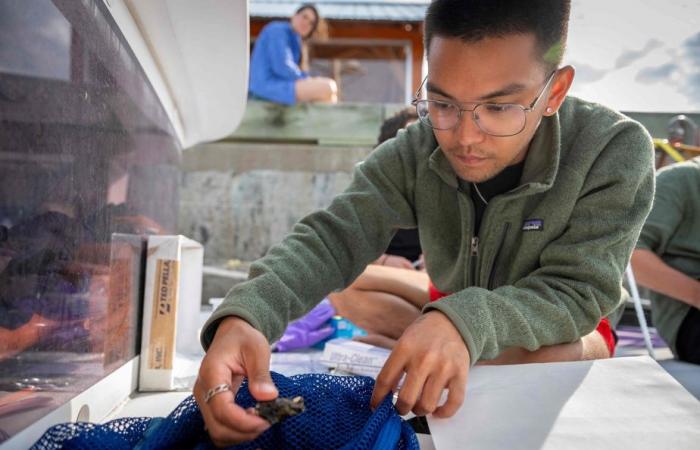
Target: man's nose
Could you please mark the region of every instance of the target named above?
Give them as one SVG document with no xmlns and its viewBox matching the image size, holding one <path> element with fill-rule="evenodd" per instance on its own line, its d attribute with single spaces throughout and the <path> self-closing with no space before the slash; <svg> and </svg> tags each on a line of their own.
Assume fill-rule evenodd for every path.
<svg viewBox="0 0 700 450">
<path fill-rule="evenodd" d="M 460 119 L 455 129 L 460 146 L 468 146 L 473 144 L 482 142 L 485 137 L 485 133 L 480 129 L 475 120 L 474 113 L 471 111 L 463 111 Z"/>
</svg>

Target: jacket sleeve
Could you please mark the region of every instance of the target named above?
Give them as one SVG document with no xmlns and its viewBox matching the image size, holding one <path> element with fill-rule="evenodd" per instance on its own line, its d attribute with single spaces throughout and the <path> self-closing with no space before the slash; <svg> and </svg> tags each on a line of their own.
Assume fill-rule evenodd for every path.
<svg viewBox="0 0 700 450">
<path fill-rule="evenodd" d="M 396 139 L 388 141 L 373 152 L 366 161 L 357 165 L 350 186 L 333 200 L 327 209 L 315 212 L 302 219 L 282 242 L 272 247 L 266 255 L 251 266 L 248 281 L 237 285 L 228 293 L 223 303 L 213 314 L 203 328 L 201 337 L 202 345 L 207 349 L 212 340 L 219 321 L 225 317 L 233 315 L 243 318 L 260 331 L 272 342 L 281 336 L 288 322 L 303 315 L 332 291 L 345 288 L 374 260 L 385 250 L 397 228 L 415 227 L 415 217 L 412 204 L 415 164 L 415 158 L 410 151 L 408 133 L 400 133 Z"/>
<path fill-rule="evenodd" d="M 682 182 L 682 171 L 675 167 L 674 170 L 665 170 L 658 173 L 654 205 L 642 229 L 637 248 L 649 250 L 659 255 L 665 253 L 667 246 L 683 219 L 683 209 L 684 196 Z"/>
<path fill-rule="evenodd" d="M 295 80 L 308 77 L 306 73 L 302 71 L 297 62 L 294 58 L 292 49 L 289 44 L 286 29 L 279 27 L 270 30 L 271 35 L 267 41 L 266 51 L 271 70 L 279 78 L 290 80 Z"/>
<path fill-rule="evenodd" d="M 575 341 L 595 329 L 600 319 L 619 305 L 621 297 L 621 279 L 643 223 L 652 205 L 654 186 L 653 149 L 650 136 L 637 124 L 624 128 L 610 139 L 586 174 L 581 174 L 583 184 L 564 233 L 552 240 L 540 255 L 538 268 L 512 284 L 499 287 L 493 290 L 471 287 L 426 306 L 424 310 L 439 310 L 448 316 L 461 333 L 469 349 L 472 361 L 495 358 L 506 348 L 512 346 L 535 350 L 542 346 Z"/>
</svg>

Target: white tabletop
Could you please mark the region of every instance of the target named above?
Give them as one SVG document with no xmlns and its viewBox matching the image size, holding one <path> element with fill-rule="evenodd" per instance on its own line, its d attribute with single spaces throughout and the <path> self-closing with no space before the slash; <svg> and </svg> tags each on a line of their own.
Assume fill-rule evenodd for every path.
<svg viewBox="0 0 700 450">
<path fill-rule="evenodd" d="M 700 403 L 656 362 L 647 356 L 581 362 L 477 367 L 471 371 L 465 402 L 456 415 L 448 419 L 427 418 L 437 450 L 468 449 L 591 449 L 601 450 L 638 449 L 679 449 L 697 450 L 700 446 Z"/>
</svg>

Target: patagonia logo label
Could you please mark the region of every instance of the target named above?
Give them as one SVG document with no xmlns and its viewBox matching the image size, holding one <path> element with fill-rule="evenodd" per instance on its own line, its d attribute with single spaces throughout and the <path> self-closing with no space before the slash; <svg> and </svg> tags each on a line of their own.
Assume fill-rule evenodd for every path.
<svg viewBox="0 0 700 450">
<path fill-rule="evenodd" d="M 522 231 L 542 231 L 544 227 L 544 221 L 540 219 L 528 219 L 523 222 Z"/>
</svg>

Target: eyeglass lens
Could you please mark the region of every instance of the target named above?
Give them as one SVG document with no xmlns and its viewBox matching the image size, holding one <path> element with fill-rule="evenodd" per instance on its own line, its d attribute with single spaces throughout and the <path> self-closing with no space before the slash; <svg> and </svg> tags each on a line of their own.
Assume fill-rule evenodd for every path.
<svg viewBox="0 0 700 450">
<path fill-rule="evenodd" d="M 497 136 L 505 136 L 517 134 L 525 127 L 526 113 L 522 106 L 514 104 L 480 104 L 472 111 L 466 110 L 462 113 L 471 114 L 479 128 L 485 133 Z M 421 100 L 416 103 L 419 119 L 435 129 L 444 130 L 455 127 L 460 119 L 460 108 L 452 103 L 437 101 Z"/>
</svg>

